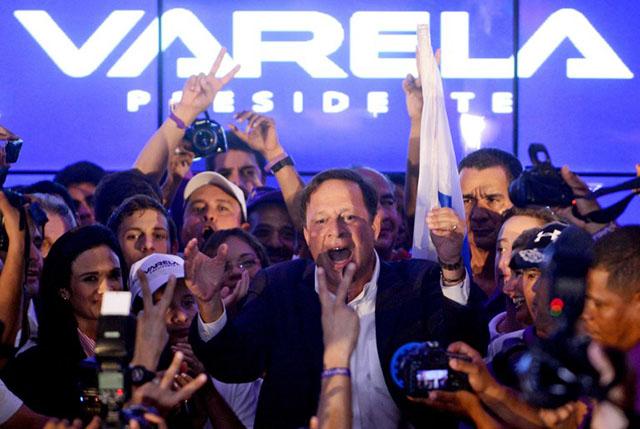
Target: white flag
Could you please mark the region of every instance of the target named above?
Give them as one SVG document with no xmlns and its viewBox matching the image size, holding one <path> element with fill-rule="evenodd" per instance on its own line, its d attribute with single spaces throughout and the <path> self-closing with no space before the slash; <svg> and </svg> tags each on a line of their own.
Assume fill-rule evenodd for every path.
<svg viewBox="0 0 640 429">
<path fill-rule="evenodd" d="M 423 103 L 420 138 L 420 159 L 414 231 L 414 242 L 412 253 L 414 258 L 426 259 L 437 261 L 437 255 L 426 224 L 426 216 L 433 207 L 451 207 L 464 220 L 465 215 L 454 149 L 446 111 L 442 81 L 436 59 L 431 44 L 429 29 L 428 25 L 418 25 L 418 70 L 422 87 Z"/>
</svg>

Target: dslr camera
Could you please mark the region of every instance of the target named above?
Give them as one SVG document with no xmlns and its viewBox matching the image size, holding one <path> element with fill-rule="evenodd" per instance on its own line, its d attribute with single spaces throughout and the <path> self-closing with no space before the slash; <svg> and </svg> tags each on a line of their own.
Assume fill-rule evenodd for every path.
<svg viewBox="0 0 640 429">
<path fill-rule="evenodd" d="M 211 119 L 205 110 L 206 119 L 198 119 L 186 130 L 185 139 L 190 142 L 191 146 L 189 150 L 194 153 L 196 158 L 205 158 L 223 152 L 227 152 L 227 139 L 223 127 L 217 122 Z"/>
<path fill-rule="evenodd" d="M 536 143 L 532 143 L 528 150 L 532 166 L 527 167 L 509 186 L 509 197 L 515 206 L 523 208 L 529 206 L 566 207 L 571 206 L 575 197 L 572 190 L 566 183 L 560 174 L 560 170 L 552 165 L 550 157 L 546 148 L 543 144 Z M 544 160 L 539 158 L 539 154 L 544 154 Z"/>
<path fill-rule="evenodd" d="M 20 210 L 24 207 L 26 207 L 33 223 L 37 227 L 42 228 L 48 220 L 46 214 L 37 202 L 31 202 L 20 193 L 3 187 L 10 167 L 6 166 L 0 168 L 0 187 L 12 206 Z M 10 164 L 17 162 L 23 142 L 21 139 L 8 140 L 5 146 L 5 161 Z M 4 221 L 2 213 L 0 213 L 0 251 L 8 251 L 9 238 L 4 225 Z M 21 212 L 21 217 L 25 216 Z M 26 252 L 29 251 L 27 246 Z M 26 232 L 26 224 L 24 227 Z"/>
<path fill-rule="evenodd" d="M 407 395 L 415 397 L 427 397 L 430 391 L 435 390 L 455 391 L 462 390 L 471 390 L 466 374 L 452 370 L 449 366 L 449 359 L 453 358 L 470 361 L 469 356 L 448 352 L 435 341 L 429 341 L 422 343 L 412 342 L 404 345 L 395 352 L 391 360 L 391 375 L 396 385 Z"/>
<path fill-rule="evenodd" d="M 106 292 L 103 297 L 101 312 L 98 322 L 98 334 L 96 342 L 95 357 L 86 359 L 81 363 L 80 400 L 82 406 L 83 420 L 88 420 L 97 415 L 101 417 L 103 428 L 117 429 L 126 428 L 130 419 L 136 419 L 142 428 L 152 427 L 143 417 L 144 412 L 139 411 L 139 407 L 124 407 L 125 403 L 130 399 L 131 389 L 131 380 L 129 366 L 134 351 L 136 322 L 130 314 L 131 292 Z"/>
</svg>

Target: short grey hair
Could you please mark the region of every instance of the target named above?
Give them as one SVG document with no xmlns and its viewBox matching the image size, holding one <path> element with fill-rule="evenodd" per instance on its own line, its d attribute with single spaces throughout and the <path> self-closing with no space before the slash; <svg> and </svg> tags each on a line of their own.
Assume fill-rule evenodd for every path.
<svg viewBox="0 0 640 429">
<path fill-rule="evenodd" d="M 60 196 L 52 194 L 39 193 L 30 194 L 30 196 L 37 201 L 45 212 L 59 215 L 64 221 L 69 229 L 77 228 L 77 222 L 72 210 L 64 201 Z"/>
</svg>

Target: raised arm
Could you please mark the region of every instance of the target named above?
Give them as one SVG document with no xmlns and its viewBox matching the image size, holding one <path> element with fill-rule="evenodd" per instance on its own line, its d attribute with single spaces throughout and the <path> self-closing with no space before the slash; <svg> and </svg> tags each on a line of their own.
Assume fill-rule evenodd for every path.
<svg viewBox="0 0 640 429">
<path fill-rule="evenodd" d="M 404 80 L 402 85 L 405 97 L 407 112 L 410 119 L 410 127 L 407 154 L 407 164 L 405 186 L 405 208 L 411 232 L 413 229 L 416 206 L 418 180 L 419 176 L 420 130 L 423 102 L 422 91 L 419 77 L 418 79 L 409 74 Z"/>
<path fill-rule="evenodd" d="M 349 368 L 350 357 L 356 345 L 359 332 L 359 320 L 357 314 L 346 303 L 347 292 L 355 271 L 355 265 L 350 263 L 338 288 L 336 296 L 332 297 L 327 288 L 325 271 L 318 267 L 318 278 L 319 294 L 322 310 L 322 319 L 323 339 L 325 348 L 323 360 L 324 368 L 322 375 L 321 393 L 318 411 L 318 419 L 311 424 L 320 429 L 349 429 L 352 425 L 351 384 Z"/>
<path fill-rule="evenodd" d="M 20 211 L 12 206 L 3 192 L 0 192 L 0 212 L 3 218 L 3 222 L 9 241 L 8 248 L 0 276 L 0 319 L 4 325 L 1 341 L 3 347 L 13 348 L 17 332 L 20 328 L 22 300 L 22 289 L 24 281 L 25 267 L 25 253 L 27 244 L 25 240 L 26 219 L 21 220 Z"/>
<path fill-rule="evenodd" d="M 224 86 L 230 82 L 239 69 L 239 64 L 221 78 L 214 76 L 219 69 L 226 52 L 225 48 L 222 48 L 208 74 L 202 73 L 196 76 L 191 76 L 186 82 L 183 88 L 182 97 L 179 103 L 174 106 L 172 113 L 146 143 L 135 162 L 133 166 L 151 177 L 159 183 L 167 167 L 170 152 L 175 151 L 184 136 L 185 130 L 197 117 L 211 105 L 216 95 Z"/>
<path fill-rule="evenodd" d="M 279 160 L 284 159 L 287 155 L 279 140 L 275 122 L 272 118 L 249 111 L 244 111 L 235 116 L 237 121 L 241 123 L 246 121 L 246 125 L 243 131 L 236 125 L 230 125 L 231 130 L 236 136 L 244 141 L 253 149 L 259 152 L 264 156 L 268 163 L 278 162 Z M 286 165 L 276 171 L 275 175 L 285 200 L 289 214 L 296 224 L 297 222 L 296 198 L 302 190 L 304 185 L 294 165 Z"/>
</svg>

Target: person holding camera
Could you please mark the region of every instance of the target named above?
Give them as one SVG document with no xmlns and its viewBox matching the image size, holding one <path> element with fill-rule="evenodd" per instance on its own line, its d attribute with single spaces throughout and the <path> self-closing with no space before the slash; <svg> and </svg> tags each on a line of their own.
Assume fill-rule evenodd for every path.
<svg viewBox="0 0 640 429">
<path fill-rule="evenodd" d="M 0 253 L 0 258 L 2 262 L 2 270 L 0 274 L 0 319 L 4 327 L 1 340 L 2 350 L 8 350 L 0 358 L 0 368 L 4 365 L 11 356 L 16 338 L 21 325 L 23 293 L 23 285 L 25 281 L 25 249 L 29 246 L 26 242 L 24 219 L 21 223 L 20 210 L 12 206 L 3 192 L 0 192 L 0 213 L 3 219 L 3 225 L 9 242 L 6 251 Z"/>
</svg>

